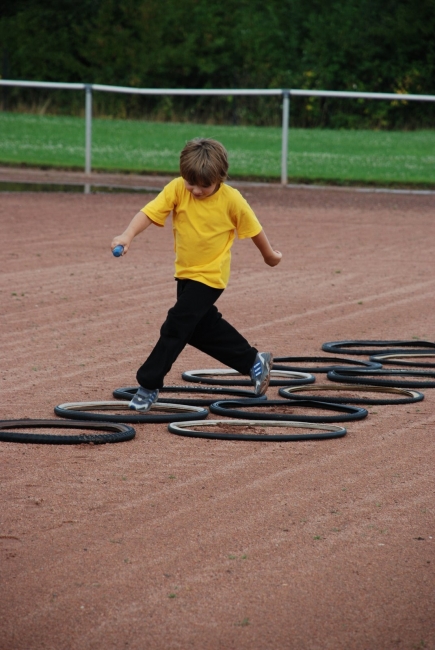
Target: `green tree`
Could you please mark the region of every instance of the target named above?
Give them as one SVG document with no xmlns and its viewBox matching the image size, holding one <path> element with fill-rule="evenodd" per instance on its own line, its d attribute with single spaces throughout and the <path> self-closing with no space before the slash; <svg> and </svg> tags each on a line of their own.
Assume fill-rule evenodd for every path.
<svg viewBox="0 0 435 650">
<path fill-rule="evenodd" d="M 417 7 L 412 0 L 267 0 L 139 0 L 41 0 L 4 0 L 0 17 L 0 40 L 4 64 L 12 78 L 60 81 L 79 81 L 141 87 L 208 88 L 255 88 L 292 87 L 435 94 L 435 0 L 420 0 Z M 228 98 L 150 98 L 97 94 L 96 109 L 107 114 L 136 116 L 153 114 L 163 119 L 237 120 L 242 122 L 269 123 L 276 111 L 272 99 Z M 376 126 L 380 127 L 432 125 L 435 115 L 434 105 L 315 99 L 303 98 L 292 101 L 292 123 L 309 126 Z M 76 93 L 51 94 L 53 110 L 72 110 L 84 103 Z M 16 102 L 32 103 L 32 98 L 45 96 L 39 91 L 10 90 Z"/>
</svg>

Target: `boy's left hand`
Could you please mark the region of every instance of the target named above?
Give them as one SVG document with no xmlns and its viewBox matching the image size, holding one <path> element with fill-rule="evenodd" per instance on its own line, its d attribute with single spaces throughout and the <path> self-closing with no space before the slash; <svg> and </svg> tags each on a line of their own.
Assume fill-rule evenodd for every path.
<svg viewBox="0 0 435 650">
<path fill-rule="evenodd" d="M 279 264 L 282 258 L 282 254 L 281 252 L 276 250 L 272 250 L 272 253 L 264 257 L 264 261 L 271 267 L 275 266 Z"/>
</svg>

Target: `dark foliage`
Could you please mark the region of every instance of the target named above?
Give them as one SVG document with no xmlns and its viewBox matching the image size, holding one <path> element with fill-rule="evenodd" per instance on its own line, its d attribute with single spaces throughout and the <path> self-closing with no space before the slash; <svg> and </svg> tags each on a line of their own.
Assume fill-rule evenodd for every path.
<svg viewBox="0 0 435 650">
<path fill-rule="evenodd" d="M 374 0 L 267 0 L 122 0 L 3 0 L 0 18 L 0 38 L 4 78 L 36 80 L 89 82 L 141 87 L 204 88 L 298 88 L 428 94 L 435 94 L 435 0 Z M 137 96 L 98 94 L 96 98 L 97 113 L 115 116 L 152 117 L 157 119 L 266 124 L 280 123 L 278 100 L 263 98 L 146 98 Z M 407 128 L 434 126 L 435 105 L 426 103 L 300 98 L 292 101 L 292 124 L 303 126 Z M 81 112 L 84 98 L 77 93 L 9 89 L 3 92 L 3 108 L 25 107 L 56 112 Z"/>
</svg>

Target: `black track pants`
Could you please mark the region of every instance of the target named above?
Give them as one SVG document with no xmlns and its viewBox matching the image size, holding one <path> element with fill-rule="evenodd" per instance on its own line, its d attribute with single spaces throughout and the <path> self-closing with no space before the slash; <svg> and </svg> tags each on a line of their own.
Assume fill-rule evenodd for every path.
<svg viewBox="0 0 435 650">
<path fill-rule="evenodd" d="M 193 280 L 177 280 L 177 302 L 168 312 L 167 317 L 161 328 L 159 340 L 148 358 L 137 372 L 137 382 L 145 388 L 152 389 L 163 387 L 165 376 L 187 343 L 243 374 L 248 374 L 255 360 L 257 352 L 236 329 L 224 320 L 214 304 L 223 291 Z"/>
</svg>

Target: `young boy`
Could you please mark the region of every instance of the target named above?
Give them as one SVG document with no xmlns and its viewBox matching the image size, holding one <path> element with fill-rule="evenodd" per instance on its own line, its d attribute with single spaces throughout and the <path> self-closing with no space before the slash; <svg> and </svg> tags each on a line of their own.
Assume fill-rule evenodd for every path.
<svg viewBox="0 0 435 650">
<path fill-rule="evenodd" d="M 256 216 L 246 201 L 237 190 L 225 184 L 228 170 L 227 152 L 221 143 L 214 140 L 197 138 L 187 143 L 180 155 L 181 177 L 172 181 L 134 217 L 124 233 L 114 238 L 110 247 L 122 245 L 126 254 L 133 239 L 151 225 L 164 226 L 167 217 L 172 211 L 172 224 L 175 241 L 175 278 L 177 282 L 177 302 L 169 311 L 160 331 L 160 337 L 149 357 L 137 372 L 138 390 L 130 403 L 130 408 L 139 411 L 147 411 L 158 398 L 159 390 L 164 384 L 164 378 L 187 343 L 243 374 L 250 375 L 257 395 L 263 395 L 269 386 L 272 353 L 258 353 L 237 330 L 224 320 L 214 304 L 222 293 L 229 280 L 231 255 L 230 250 L 237 232 L 238 238 L 251 238 L 269 266 L 277 266 L 282 256 L 279 251 L 273 250 Z"/>
</svg>

